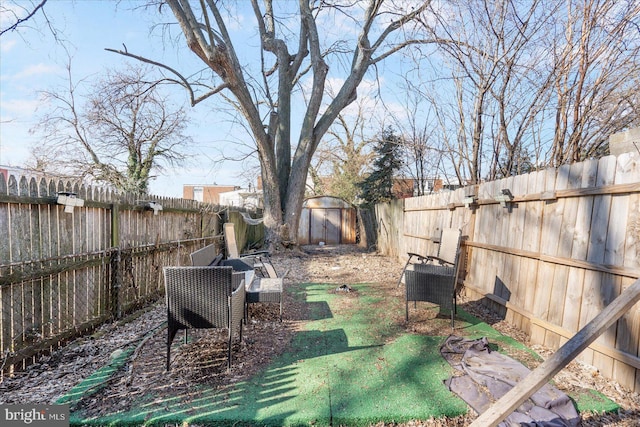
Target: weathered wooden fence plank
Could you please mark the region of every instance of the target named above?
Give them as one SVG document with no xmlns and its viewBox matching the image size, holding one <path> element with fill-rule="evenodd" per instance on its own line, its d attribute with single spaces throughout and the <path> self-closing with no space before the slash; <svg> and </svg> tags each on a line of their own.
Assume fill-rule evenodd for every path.
<svg viewBox="0 0 640 427">
<path fill-rule="evenodd" d="M 520 277 L 520 273 L 524 268 L 528 260 L 517 257 L 509 257 L 512 261 L 510 272 L 510 287 L 513 288 L 512 299 L 515 305 L 523 307 L 527 281 L 522 281 Z M 515 210 L 511 218 L 510 228 L 512 235 L 512 241 L 511 246 L 521 250 L 528 236 L 525 235 L 526 210 L 526 203 L 515 204 Z M 515 177 L 513 191 L 514 196 L 525 196 L 528 192 L 528 182 L 531 177 L 528 174 Z M 526 321 L 524 317 L 518 313 L 512 311 L 513 315 L 513 323 L 520 329 L 524 329 Z"/>
<path fill-rule="evenodd" d="M 526 237 L 523 243 L 522 250 L 533 253 L 539 252 L 542 232 L 542 214 L 545 202 L 541 200 L 525 203 L 525 227 L 524 234 Z M 523 307 L 533 308 L 536 287 L 532 285 L 538 282 L 538 261 L 527 257 L 522 257 L 524 262 L 519 278 L 524 288 Z M 528 179 L 528 192 L 533 194 L 540 193 L 544 191 L 545 180 L 546 174 L 542 171 L 530 173 Z M 522 326 L 524 331 L 531 334 L 532 328 L 529 316 L 523 316 Z"/>
<path fill-rule="evenodd" d="M 567 301 L 564 303 L 571 306 L 571 309 L 565 309 L 563 315 L 562 323 L 567 330 L 574 332 L 578 331 L 580 324 L 580 313 L 583 302 L 585 270 L 581 268 L 570 266 L 569 275 L 567 281 Z M 577 200 L 576 220 L 572 236 L 571 258 L 577 260 L 586 260 L 588 251 L 589 233 L 593 201 L 593 197 L 582 197 Z M 587 188 L 595 185 L 597 173 L 598 162 L 595 160 L 589 160 L 582 163 L 582 177 L 580 185 L 581 188 Z M 561 337 L 560 343 L 567 342 L 565 337 Z"/>
<path fill-rule="evenodd" d="M 611 203 L 611 195 L 594 195 L 590 228 L 587 261 L 595 263 L 604 264 L 604 258 Z M 610 301 L 610 284 L 605 287 L 599 285 L 604 279 L 606 273 L 587 271 L 585 275 L 585 283 L 583 303 L 580 319 L 580 327 L 584 326 L 600 312 L 606 302 Z M 615 177 L 615 157 L 611 156 L 598 160 L 598 170 L 596 178 L 596 185 L 608 185 L 613 184 Z M 582 361 L 591 364 L 605 363 L 604 359 L 597 353 L 587 349 L 581 356 Z M 601 336 L 596 342 L 603 344 Z M 607 369 L 608 365 L 602 368 Z"/>
<path fill-rule="evenodd" d="M 557 201 L 544 204 L 542 215 L 540 251 L 541 254 L 555 257 L 559 240 L 561 220 L 561 213 Z M 555 269 L 555 264 L 542 262 L 538 264 L 538 281 L 535 285 L 534 303 L 532 311 L 537 318 L 547 321 L 549 316 L 549 308 L 551 301 L 551 294 Z M 545 192 L 555 192 L 556 186 L 557 171 L 554 169 L 548 169 L 544 171 L 545 175 L 545 182 L 544 186 Z M 531 342 L 539 344 L 544 343 L 547 330 L 536 324 L 533 324 L 531 330 Z"/>
</svg>

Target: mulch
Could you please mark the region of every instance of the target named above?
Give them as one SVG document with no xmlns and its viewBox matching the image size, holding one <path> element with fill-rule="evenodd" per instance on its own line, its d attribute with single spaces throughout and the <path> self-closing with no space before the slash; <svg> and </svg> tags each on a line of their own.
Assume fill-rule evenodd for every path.
<svg viewBox="0 0 640 427">
<path fill-rule="evenodd" d="M 192 390 L 197 384 L 223 388 L 244 380 L 261 370 L 286 349 L 292 338 L 308 319 L 307 306 L 285 291 L 283 321 L 279 321 L 278 304 L 251 304 L 250 319 L 243 333 L 244 341 L 235 344 L 232 370 L 226 370 L 226 338 L 215 330 L 190 331 L 191 341 L 183 345 L 180 333 L 176 338 L 179 348 L 173 352 L 172 370 L 168 373 L 164 371 L 166 352 L 166 328 L 161 327 L 167 317 L 163 302 L 159 302 L 127 319 L 100 327 L 92 336 L 77 340 L 49 355 L 45 355 L 23 372 L 2 379 L 0 383 L 0 403 L 9 404 L 39 403 L 52 404 L 79 383 L 128 348 L 134 348 L 132 361 L 114 375 L 103 390 L 74 403 L 76 409 L 82 408 L 87 416 L 99 416 L 104 413 L 130 409 L 140 395 L 151 394 L 161 399 L 177 392 Z M 336 284 L 335 291 L 357 297 L 357 283 L 382 283 L 389 298 L 403 298 L 403 289 L 396 286 L 398 275 L 403 266 L 398 262 L 354 246 L 309 246 L 298 252 L 277 255 L 272 259 L 279 271 L 288 271 L 284 284 L 315 282 Z M 613 426 L 618 427 L 639 426 L 640 397 L 601 377 L 595 368 L 573 362 L 556 376 L 556 381 L 566 387 L 588 387 L 603 393 L 621 406 L 619 413 L 597 414 L 581 414 L 584 426 Z M 508 324 L 479 304 L 462 298 L 460 302 L 468 312 L 490 324 L 502 333 L 528 345 L 528 335 Z M 447 336 L 446 331 L 432 330 L 433 322 L 424 322 L 423 313 L 414 313 L 407 324 L 402 317 L 397 319 L 409 332 L 434 336 Z M 470 415 L 452 420 L 431 420 L 407 424 L 412 426 L 467 425 L 474 417 Z M 537 353 L 547 357 L 551 351 L 536 346 Z"/>
</svg>

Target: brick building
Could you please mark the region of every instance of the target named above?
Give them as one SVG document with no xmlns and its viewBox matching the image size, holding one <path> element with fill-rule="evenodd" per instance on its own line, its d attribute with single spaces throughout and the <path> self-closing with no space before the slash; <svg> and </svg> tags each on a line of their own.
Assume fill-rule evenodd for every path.
<svg viewBox="0 0 640 427">
<path fill-rule="evenodd" d="M 195 200 L 206 203 L 210 203 L 216 205 L 220 204 L 220 194 L 222 193 L 239 190 L 240 186 L 228 185 L 204 184 L 185 184 L 183 187 L 183 199 Z"/>
</svg>

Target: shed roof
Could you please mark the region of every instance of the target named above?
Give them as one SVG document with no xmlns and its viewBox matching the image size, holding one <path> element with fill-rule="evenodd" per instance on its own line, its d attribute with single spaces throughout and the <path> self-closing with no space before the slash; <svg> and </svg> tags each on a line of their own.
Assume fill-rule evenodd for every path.
<svg viewBox="0 0 640 427">
<path fill-rule="evenodd" d="M 314 196 L 306 199 L 303 203 L 303 208 L 338 208 L 342 209 L 353 208 L 353 206 L 349 203 L 343 199 L 337 197 L 331 196 Z"/>
</svg>

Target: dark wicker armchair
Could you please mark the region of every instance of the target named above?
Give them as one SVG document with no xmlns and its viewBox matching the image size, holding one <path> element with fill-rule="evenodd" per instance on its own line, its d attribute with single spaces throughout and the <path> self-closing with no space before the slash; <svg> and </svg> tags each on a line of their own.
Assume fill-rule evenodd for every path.
<svg viewBox="0 0 640 427">
<path fill-rule="evenodd" d="M 460 229 L 444 228 L 442 233 L 437 256 L 427 256 L 409 253 L 409 258 L 402 273 L 399 283 L 400 284 L 404 275 L 406 290 L 406 321 L 409 317 L 409 302 L 425 301 L 440 305 L 440 311 L 447 310 L 451 312 L 451 326 L 454 327 L 454 317 L 456 310 L 456 287 L 458 264 L 460 257 L 460 247 L 461 233 Z"/>
<path fill-rule="evenodd" d="M 164 272 L 168 321 L 167 352 L 167 372 L 170 368 L 170 353 L 171 345 L 178 330 L 185 329 L 185 342 L 188 329 L 228 328 L 228 370 L 231 365 L 231 348 L 233 339 L 237 334 L 242 340 L 242 326 L 244 314 L 245 298 L 244 272 L 236 273 L 230 266 L 218 267 L 193 267 L 164 267 Z"/>
</svg>

